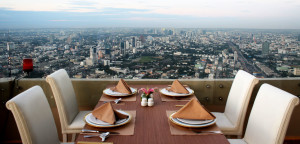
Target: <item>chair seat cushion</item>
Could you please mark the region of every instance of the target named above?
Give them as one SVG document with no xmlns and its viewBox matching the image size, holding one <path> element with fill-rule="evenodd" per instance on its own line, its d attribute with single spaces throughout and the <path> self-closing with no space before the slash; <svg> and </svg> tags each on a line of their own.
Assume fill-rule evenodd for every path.
<svg viewBox="0 0 300 144">
<path fill-rule="evenodd" d="M 248 144 L 242 139 L 228 139 L 228 140 L 230 143 L 231 144 Z"/>
<path fill-rule="evenodd" d="M 91 112 L 92 111 L 80 111 L 76 116 L 70 125 L 69 128 L 75 130 L 80 130 L 84 127 L 85 123 L 84 118 L 87 114 Z"/>
<path fill-rule="evenodd" d="M 224 113 L 216 112 L 212 112 L 212 114 L 216 116 L 217 120 L 216 122 L 217 126 L 221 129 L 224 134 L 226 134 L 227 131 L 236 131 L 236 128 L 234 126 L 226 116 Z"/>
</svg>

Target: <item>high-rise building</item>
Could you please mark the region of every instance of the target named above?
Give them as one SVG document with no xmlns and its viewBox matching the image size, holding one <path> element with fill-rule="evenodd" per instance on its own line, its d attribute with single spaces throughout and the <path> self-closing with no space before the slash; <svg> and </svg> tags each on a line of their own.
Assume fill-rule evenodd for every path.
<svg viewBox="0 0 300 144">
<path fill-rule="evenodd" d="M 300 41 L 300 33 L 298 36 L 298 41 Z"/>
<path fill-rule="evenodd" d="M 126 41 L 125 44 L 126 49 L 129 49 L 130 45 L 129 47 L 129 41 Z"/>
<path fill-rule="evenodd" d="M 133 54 L 137 53 L 137 49 L 135 47 L 133 50 Z"/>
<path fill-rule="evenodd" d="M 141 38 L 139 38 L 142 43 L 146 42 L 145 41 L 145 38 L 142 34 L 140 37 Z"/>
<path fill-rule="evenodd" d="M 237 51 L 234 51 L 234 62 L 237 62 L 238 56 Z"/>
<path fill-rule="evenodd" d="M 104 60 L 103 63 L 104 66 L 108 65 L 109 67 L 110 65 L 110 60 Z"/>
<path fill-rule="evenodd" d="M 135 48 L 136 46 L 136 38 L 134 36 L 132 39 L 132 47 Z"/>
<path fill-rule="evenodd" d="M 136 46 L 138 49 L 141 45 L 141 41 L 136 41 Z"/>
<path fill-rule="evenodd" d="M 268 55 L 269 53 L 269 49 L 270 43 L 266 41 L 264 43 L 263 41 L 262 48 L 262 54 L 264 55 Z"/>
<path fill-rule="evenodd" d="M 97 50 L 96 47 L 91 47 L 90 50 L 90 58 L 94 64 L 98 62 L 97 54 Z"/>
<path fill-rule="evenodd" d="M 64 48 L 65 50 L 69 50 L 69 45 L 65 45 Z"/>
<path fill-rule="evenodd" d="M 14 42 L 8 42 L 7 45 L 7 50 L 9 51 L 10 50 L 14 50 L 15 49 L 15 45 Z"/>
<path fill-rule="evenodd" d="M 122 41 L 124 42 L 121 42 L 120 47 L 120 54 L 125 55 L 126 55 L 126 41 Z"/>
</svg>

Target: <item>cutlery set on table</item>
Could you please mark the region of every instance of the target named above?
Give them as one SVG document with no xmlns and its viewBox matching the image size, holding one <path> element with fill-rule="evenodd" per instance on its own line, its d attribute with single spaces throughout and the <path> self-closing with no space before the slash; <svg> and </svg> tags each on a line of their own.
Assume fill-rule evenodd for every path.
<svg viewBox="0 0 300 144">
<path fill-rule="evenodd" d="M 189 102 L 184 105 L 174 105 L 177 107 L 181 107 L 178 111 L 174 112 L 174 110 L 169 116 L 168 114 L 169 120 L 169 122 L 176 125 L 176 126 L 183 127 L 188 131 L 198 134 L 203 133 L 221 133 L 221 131 L 217 130 L 210 130 L 205 128 L 205 127 L 209 127 L 215 124 L 217 120 L 215 116 L 203 107 L 198 100 L 194 97 L 189 100 Z M 175 98 L 186 97 L 191 95 L 195 92 L 194 91 L 186 85 L 182 85 L 178 80 L 175 80 L 172 84 L 172 85 L 166 88 L 160 89 L 160 93 L 166 96 Z"/>
<path fill-rule="evenodd" d="M 86 129 L 82 129 L 82 133 L 80 134 L 84 134 L 84 138 L 99 137 L 103 140 L 101 141 L 104 142 L 107 137 L 111 134 L 119 134 L 119 132 L 102 131 L 92 130 Z"/>
<path fill-rule="evenodd" d="M 169 116 L 170 121 L 175 124 L 183 127 L 196 128 L 206 127 L 212 125 L 216 123 L 216 117 L 205 109 L 199 102 L 196 98 L 191 99 L 189 102 L 176 112 L 175 112 Z"/>
<path fill-rule="evenodd" d="M 101 106 L 95 109 L 90 113 L 85 116 L 84 121 L 85 121 L 87 125 L 94 127 L 101 128 L 109 128 L 118 127 L 126 124 L 129 123 L 132 118 L 132 116 L 128 113 L 124 111 L 114 109 L 110 101 L 105 101 Z M 122 79 L 120 79 L 120 80 L 116 86 L 112 88 L 108 88 L 103 91 L 104 94 L 113 97 L 123 97 L 130 96 L 136 93 L 138 91 L 137 90 L 128 86 L 126 82 Z M 83 129 L 81 134 L 85 134 L 83 138 L 99 137 L 104 141 L 111 134 L 120 134 L 119 132 L 101 131 L 85 129 Z M 119 98 L 112 101 L 116 104 L 118 104 L 122 99 L 123 98 Z"/>
</svg>

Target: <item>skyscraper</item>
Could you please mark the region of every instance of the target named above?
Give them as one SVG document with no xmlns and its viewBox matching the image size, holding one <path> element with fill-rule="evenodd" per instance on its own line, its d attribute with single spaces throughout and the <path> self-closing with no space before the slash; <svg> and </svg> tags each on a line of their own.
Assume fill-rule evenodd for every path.
<svg viewBox="0 0 300 144">
<path fill-rule="evenodd" d="M 129 49 L 130 45 L 129 47 L 129 41 L 125 41 L 125 45 L 126 49 Z"/>
<path fill-rule="evenodd" d="M 300 33 L 298 36 L 298 41 L 300 41 Z"/>
<path fill-rule="evenodd" d="M 122 41 L 120 45 L 120 54 L 125 55 L 126 55 L 126 41 Z"/>
<path fill-rule="evenodd" d="M 266 41 L 264 43 L 263 41 L 262 48 L 262 54 L 264 55 L 268 55 L 269 53 L 269 47 L 270 43 Z"/>
<path fill-rule="evenodd" d="M 136 38 L 134 36 L 132 39 L 132 47 L 135 48 L 136 46 Z"/>
<path fill-rule="evenodd" d="M 10 50 L 14 50 L 15 49 L 15 45 L 14 42 L 7 42 L 7 50 L 9 51 Z"/>
<path fill-rule="evenodd" d="M 237 51 L 234 51 L 234 62 L 238 62 L 237 61 L 238 56 Z"/>
<path fill-rule="evenodd" d="M 91 47 L 90 50 L 90 59 L 92 60 L 93 64 L 97 63 L 98 60 L 97 55 L 97 51 L 96 47 Z"/>
</svg>

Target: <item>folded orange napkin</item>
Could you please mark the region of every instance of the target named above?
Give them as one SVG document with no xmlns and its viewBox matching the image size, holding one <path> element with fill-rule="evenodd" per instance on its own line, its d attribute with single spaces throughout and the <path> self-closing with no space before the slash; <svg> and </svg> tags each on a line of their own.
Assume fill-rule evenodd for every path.
<svg viewBox="0 0 300 144">
<path fill-rule="evenodd" d="M 120 79 L 117 85 L 115 85 L 117 86 L 111 89 L 111 90 L 122 93 L 131 94 L 132 94 L 132 92 L 130 88 L 126 82 L 122 79 Z"/>
<path fill-rule="evenodd" d="M 211 120 L 215 119 L 215 116 L 213 115 L 204 108 L 199 102 L 196 98 L 193 98 L 183 107 L 174 114 L 173 117 L 174 118 L 190 119 L 197 120 Z"/>
<path fill-rule="evenodd" d="M 168 90 L 176 93 L 178 93 L 189 94 L 189 91 L 177 80 L 175 80 L 172 84 L 170 89 Z"/>
<path fill-rule="evenodd" d="M 102 121 L 106 122 L 110 124 L 115 124 L 116 121 L 120 119 L 123 119 L 128 117 L 128 115 L 125 115 L 113 109 L 113 108 L 110 102 L 104 104 L 92 111 L 92 115 L 96 117 L 98 119 Z"/>
</svg>

